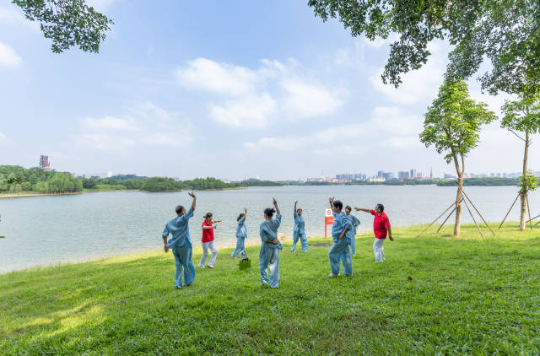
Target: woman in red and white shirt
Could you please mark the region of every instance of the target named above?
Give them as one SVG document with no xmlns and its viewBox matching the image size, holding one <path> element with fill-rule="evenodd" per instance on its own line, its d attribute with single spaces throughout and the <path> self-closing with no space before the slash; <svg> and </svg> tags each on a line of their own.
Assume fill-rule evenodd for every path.
<svg viewBox="0 0 540 356">
<path fill-rule="evenodd" d="M 220 220 L 213 221 L 212 218 L 213 214 L 209 211 L 204 217 L 205 219 L 202 224 L 202 243 L 203 253 L 201 257 L 201 260 L 198 266 L 200 268 L 204 268 L 208 254 L 208 250 L 210 249 L 212 253 L 209 261 L 207 267 L 211 269 L 213 268 L 215 261 L 217 257 L 217 250 L 214 245 L 214 231 L 217 227 L 217 225 L 213 225 L 213 223 L 218 223 L 222 221 Z"/>
<path fill-rule="evenodd" d="M 375 262 L 383 262 L 385 258 L 383 246 L 384 241 L 388 234 L 389 240 L 394 241 L 391 230 L 391 226 L 389 220 L 387 216 L 384 212 L 384 204 L 377 204 L 373 210 L 355 207 L 355 211 L 362 211 L 367 212 L 374 215 L 374 226 L 373 224 L 375 239 L 373 246 L 375 257 Z"/>
</svg>

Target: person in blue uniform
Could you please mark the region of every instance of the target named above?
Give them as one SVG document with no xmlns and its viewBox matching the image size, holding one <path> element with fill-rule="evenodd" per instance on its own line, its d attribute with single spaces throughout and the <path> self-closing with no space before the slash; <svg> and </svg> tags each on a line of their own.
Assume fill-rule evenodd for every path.
<svg viewBox="0 0 540 356">
<path fill-rule="evenodd" d="M 302 216 L 302 212 L 303 213 L 302 209 L 297 209 L 297 205 L 298 201 L 295 201 L 294 208 L 294 221 L 293 240 L 293 244 L 291 250 L 293 253 L 295 250 L 295 248 L 299 238 L 301 243 L 303 253 L 308 251 L 308 247 L 307 239 L 305 231 L 305 222 Z"/>
<path fill-rule="evenodd" d="M 261 283 L 264 287 L 269 284 L 271 288 L 278 288 L 280 279 L 279 270 L 279 264 L 280 250 L 282 250 L 282 246 L 277 237 L 277 231 L 281 223 L 281 216 L 277 201 L 273 198 L 274 209 L 268 208 L 264 210 L 264 215 L 265 221 L 261 223 L 260 227 L 261 247 L 259 257 L 259 264 Z M 273 219 L 273 214 L 277 212 L 275 219 Z"/>
<path fill-rule="evenodd" d="M 191 208 L 186 212 L 185 208 L 181 205 L 177 206 L 175 210 L 177 217 L 169 221 L 164 228 L 162 235 L 164 246 L 164 252 L 166 253 L 171 249 L 175 258 L 176 268 L 174 279 L 175 288 L 178 289 L 184 285 L 189 286 L 194 282 L 195 276 L 195 267 L 192 258 L 192 244 L 190 240 L 189 227 L 189 220 L 193 215 L 196 205 L 196 196 L 192 191 L 189 195 L 193 198 Z M 169 235 L 173 235 L 171 239 L 167 241 Z"/>
<path fill-rule="evenodd" d="M 237 224 L 236 235 L 237 241 L 236 248 L 231 256 L 234 260 L 239 253 L 242 258 L 246 257 L 245 248 L 245 240 L 247 237 L 247 230 L 245 222 L 247 215 L 247 208 L 244 208 L 244 212 L 239 215 L 237 219 L 238 225 Z"/>
<path fill-rule="evenodd" d="M 345 276 L 352 276 L 352 260 L 349 247 L 349 240 L 346 233 L 353 228 L 350 221 L 342 210 L 344 206 L 342 202 L 331 197 L 329 200 L 333 213 L 335 219 L 332 228 L 332 236 L 334 243 L 329 252 L 329 258 L 331 270 L 330 277 L 337 277 L 340 272 L 340 261 L 343 261 L 343 271 Z"/>
<path fill-rule="evenodd" d="M 348 238 L 350 241 L 351 254 L 354 256 L 356 255 L 356 241 L 355 236 L 357 232 L 357 228 L 360 224 L 360 220 L 353 215 L 351 213 L 352 209 L 348 204 L 345 208 L 345 212 L 346 216 L 350 219 L 352 227 L 348 232 Z"/>
</svg>

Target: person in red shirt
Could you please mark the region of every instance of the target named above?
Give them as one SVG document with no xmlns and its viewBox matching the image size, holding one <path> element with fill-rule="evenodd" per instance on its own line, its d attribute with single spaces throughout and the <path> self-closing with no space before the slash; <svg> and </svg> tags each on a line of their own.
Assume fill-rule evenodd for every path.
<svg viewBox="0 0 540 356">
<path fill-rule="evenodd" d="M 384 241 L 388 234 L 389 240 L 394 241 L 392 235 L 391 226 L 389 220 L 387 216 L 384 212 L 384 205 L 380 203 L 376 205 L 375 209 L 368 209 L 355 207 L 355 211 L 362 211 L 370 213 L 374 216 L 374 230 L 375 240 L 373 246 L 375 257 L 375 262 L 383 262 L 385 258 L 383 246 Z"/>
<path fill-rule="evenodd" d="M 212 221 L 213 214 L 209 211 L 204 217 L 205 219 L 202 224 L 202 243 L 203 253 L 201 257 L 201 260 L 198 266 L 200 268 L 204 268 L 208 254 L 208 250 L 210 249 L 212 253 L 209 261 L 207 267 L 211 269 L 213 268 L 215 261 L 217 257 L 217 250 L 214 244 L 214 230 L 218 226 L 212 224 L 221 222 L 221 220 Z"/>
</svg>

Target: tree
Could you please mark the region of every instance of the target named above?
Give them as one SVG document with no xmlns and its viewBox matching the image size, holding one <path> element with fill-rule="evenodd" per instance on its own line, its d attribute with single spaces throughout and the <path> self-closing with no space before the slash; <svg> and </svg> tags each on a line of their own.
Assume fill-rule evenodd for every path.
<svg viewBox="0 0 540 356">
<path fill-rule="evenodd" d="M 421 142 L 428 147 L 433 145 L 439 154 L 444 153 L 447 164 L 453 161 L 458 179 L 458 185 L 455 204 L 456 208 L 454 231 L 454 236 L 460 236 L 461 214 L 461 205 L 465 167 L 465 158 L 473 148 L 478 145 L 481 126 L 489 123 L 497 118 L 494 113 L 486 109 L 487 105 L 483 103 L 477 103 L 469 97 L 467 84 L 463 81 L 447 81 L 440 88 L 438 97 L 433 102 L 425 116 L 424 129 L 420 136 Z"/>
<path fill-rule="evenodd" d="M 512 0 L 498 1 L 476 0 L 439 0 L 435 1 L 415 0 L 309 0 L 308 5 L 312 7 L 316 15 L 326 21 L 330 18 L 339 18 L 346 28 L 350 28 L 352 36 L 364 35 L 371 40 L 378 38 L 387 39 L 391 33 L 397 33 L 400 37 L 391 46 L 389 57 L 382 78 L 385 83 L 390 82 L 397 87 L 401 82 L 401 75 L 410 71 L 418 69 L 427 62 L 430 53 L 427 48 L 430 41 L 437 40 L 447 40 L 454 47 L 449 56 L 450 62 L 447 69 L 447 75 L 450 80 L 467 79 L 476 73 L 485 58 L 490 60 L 492 69 L 481 76 L 480 81 L 483 89 L 495 94 L 500 90 L 510 93 L 521 93 L 533 91 L 540 83 L 540 0 Z"/>
<path fill-rule="evenodd" d="M 112 21 L 105 16 L 86 5 L 85 0 L 13 0 L 13 3 L 19 6 L 24 12 L 27 19 L 40 22 L 40 28 L 46 38 L 52 39 L 52 43 L 51 50 L 55 53 L 60 53 L 75 45 L 79 46 L 80 49 L 87 52 L 99 52 L 101 42 L 105 40 L 107 32 L 111 30 Z"/>
<path fill-rule="evenodd" d="M 540 95 L 531 95 L 525 98 L 523 95 L 517 101 L 506 101 L 502 108 L 503 115 L 501 126 L 506 128 L 524 142 L 524 149 L 522 173 L 519 186 L 519 194 L 521 199 L 520 222 L 520 231 L 525 230 L 528 192 L 535 189 L 537 185 L 537 178 L 533 175 L 529 173 L 528 165 L 529 151 L 529 146 L 532 144 L 530 135 L 540 132 Z M 516 132 L 523 133 L 520 135 Z"/>
</svg>

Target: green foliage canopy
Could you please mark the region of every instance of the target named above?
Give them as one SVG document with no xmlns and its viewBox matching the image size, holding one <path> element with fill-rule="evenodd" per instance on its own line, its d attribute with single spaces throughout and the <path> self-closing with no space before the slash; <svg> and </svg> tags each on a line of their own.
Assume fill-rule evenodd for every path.
<svg viewBox="0 0 540 356">
<path fill-rule="evenodd" d="M 438 97 L 433 102 L 425 116 L 424 130 L 420 135 L 421 142 L 428 147 L 433 145 L 439 154 L 446 153 L 445 158 L 446 162 L 449 163 L 461 156 L 462 166 L 461 171 L 463 171 L 463 159 L 472 149 L 476 147 L 479 141 L 479 132 L 482 125 L 487 124 L 496 119 L 496 117 L 494 113 L 486 109 L 487 105 L 484 103 L 477 103 L 469 97 L 467 84 L 463 81 L 457 81 L 455 82 L 446 82 L 440 88 Z"/>
<path fill-rule="evenodd" d="M 40 27 L 45 37 L 52 40 L 52 44 L 51 48 L 54 53 L 60 53 L 75 45 L 79 46 L 80 49 L 87 52 L 99 52 L 101 42 L 105 40 L 107 32 L 111 30 L 113 22 L 105 16 L 87 5 L 84 0 L 13 0 L 13 3 L 19 6 L 24 12 L 27 19 L 40 22 Z"/>
<path fill-rule="evenodd" d="M 514 131 L 527 132 L 530 134 L 535 134 L 540 132 L 540 94 L 528 97 L 521 96 L 517 101 L 506 101 L 502 108 L 503 116 L 501 123 L 501 127 Z"/>
<path fill-rule="evenodd" d="M 450 79 L 468 79 L 478 71 L 484 59 L 489 59 L 493 68 L 480 77 L 482 88 L 495 95 L 500 90 L 510 93 L 525 93 L 536 92 L 540 84 L 540 0 L 506 0 L 502 1 L 482 0 L 439 0 L 435 1 L 415 0 L 309 0 L 308 5 L 312 7 L 316 15 L 326 21 L 330 18 L 338 18 L 351 32 L 352 36 L 364 35 L 371 40 L 378 38 L 387 39 L 391 33 L 397 33 L 400 37 L 391 46 L 389 57 L 382 78 L 385 83 L 389 82 L 397 86 L 401 83 L 401 75 L 410 71 L 418 69 L 427 62 L 430 53 L 427 47 L 432 40 L 447 40 L 454 48 L 449 56 L 450 62 L 447 69 L 447 74 Z"/>
</svg>

